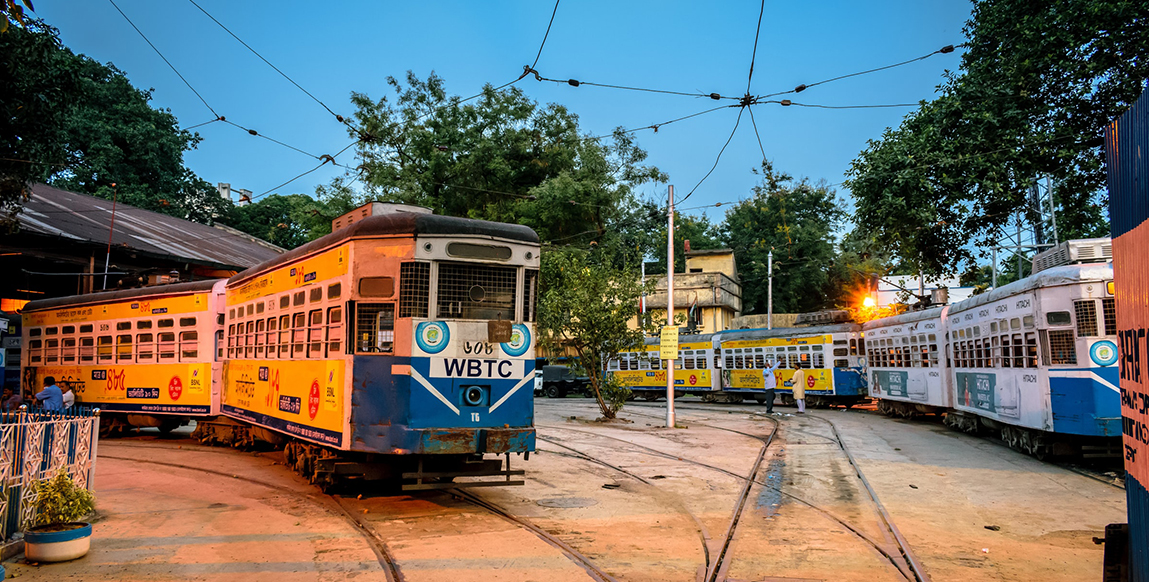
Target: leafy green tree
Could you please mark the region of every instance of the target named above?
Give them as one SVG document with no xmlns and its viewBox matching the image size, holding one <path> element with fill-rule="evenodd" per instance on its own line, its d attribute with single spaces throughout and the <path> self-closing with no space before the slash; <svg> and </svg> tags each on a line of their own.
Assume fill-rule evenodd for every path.
<svg viewBox="0 0 1149 582">
<path fill-rule="evenodd" d="M 589 250 L 561 247 L 548 248 L 541 257 L 538 325 L 541 345 L 552 353 L 561 353 L 565 347 L 574 350 L 586 372 L 604 418 L 611 419 L 623 406 L 629 391 L 610 378 L 605 371 L 606 357 L 643 344 L 644 330 L 653 331 L 654 325 L 648 317 L 642 321 L 643 328 L 633 329 L 627 324 L 638 313 L 638 302 L 644 290 L 636 264 L 620 268 L 617 248 L 607 246 L 600 248 L 596 246 Z M 651 292 L 653 281 L 648 280 L 644 291 Z"/>
<path fill-rule="evenodd" d="M 964 31 L 969 40 L 959 73 L 948 74 L 938 97 L 907 117 L 899 128 L 887 130 L 880 140 L 872 141 L 850 167 L 848 186 L 857 200 L 857 222 L 906 262 L 937 275 L 958 272 L 986 251 L 974 252 L 971 243 L 987 249 L 1013 213 L 1022 212 L 1033 222 L 1036 213 L 1026 203 L 1028 189 L 1044 176 L 1053 177 L 1059 234 L 1062 239 L 1103 234 L 1107 229 L 1100 196 L 1105 184 L 1104 156 L 1099 137 L 1106 126 L 1139 96 L 1149 75 L 1149 4 L 1132 0 L 1027 2 L 1020 0 L 987 0 L 977 3 Z"/>
<path fill-rule="evenodd" d="M 345 182 L 338 178 L 329 186 L 320 186 L 315 197 L 302 194 L 271 195 L 250 204 L 233 207 L 225 217 L 220 217 L 219 221 L 237 229 L 286 249 L 292 249 L 331 232 L 331 221 L 362 204 L 365 200 L 351 192 Z"/>
<path fill-rule="evenodd" d="M 30 182 L 41 181 L 60 188 L 124 202 L 131 205 L 207 224 L 228 209 L 229 203 L 216 194 L 216 189 L 183 166 L 183 154 L 199 143 L 199 135 L 179 129 L 177 119 L 168 111 L 151 107 L 151 92 L 135 89 L 122 71 L 72 52 L 60 44 L 57 31 L 39 21 L 29 21 L 24 27 L 12 27 L 0 36 L 0 65 L 5 77 L 0 84 L 4 128 L 0 128 L 4 161 L 0 162 L 0 179 L 3 183 L 0 201 L 14 215 Z"/>
<path fill-rule="evenodd" d="M 844 218 L 844 213 L 834 191 L 824 184 L 812 184 L 805 179 L 797 181 L 787 174 L 775 171 L 769 161 L 762 165 L 762 182 L 753 188 L 753 195 L 727 211 L 722 230 L 724 241 L 734 251 L 742 282 L 743 313 L 767 313 L 768 252 L 774 250 L 774 311 L 778 313 L 814 311 L 828 306 L 828 298 L 833 296 L 831 270 L 836 256 L 832 234 Z"/>
<path fill-rule="evenodd" d="M 692 250 L 721 249 L 724 245 L 719 225 L 713 224 L 707 216 L 696 216 L 675 213 L 675 272 L 685 272 L 685 245 L 688 240 Z M 653 262 L 647 264 L 647 274 L 665 274 L 667 259 L 667 224 L 664 208 L 659 208 L 657 218 L 660 222 L 655 224 L 655 230 L 649 232 L 653 235 L 648 243 L 652 250 Z"/>
<path fill-rule="evenodd" d="M 25 6 L 29 10 L 35 10 L 30 0 L 0 0 L 0 16 L 2 16 L 2 20 L 0 20 L 0 34 L 4 33 L 8 31 L 12 22 L 23 25 L 26 17 L 25 12 Z"/>
<path fill-rule="evenodd" d="M 524 224 L 533 227 L 544 241 L 582 244 L 611 234 L 611 225 L 626 217 L 625 207 L 634 203 L 634 187 L 645 182 L 666 180 L 656 168 L 642 165 L 647 155 L 628 134 L 617 132 L 609 138 L 594 139 L 579 135 L 577 116 L 556 104 L 541 106 L 515 88 L 495 92 L 489 85 L 478 99 L 464 103 L 458 96 L 448 96 L 442 79 L 433 74 L 423 81 L 409 72 L 404 83 L 389 77 L 395 95 L 375 101 L 359 92 L 352 95 L 358 128 L 352 134 L 359 138 L 360 176 L 368 194 L 375 199 L 420 204 L 442 214 Z"/>
</svg>

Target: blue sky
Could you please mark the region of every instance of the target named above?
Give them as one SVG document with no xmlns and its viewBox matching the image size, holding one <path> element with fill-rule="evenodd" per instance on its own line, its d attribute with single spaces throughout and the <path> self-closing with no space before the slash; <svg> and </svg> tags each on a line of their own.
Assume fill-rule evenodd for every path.
<svg viewBox="0 0 1149 582">
<path fill-rule="evenodd" d="M 553 2 L 297 2 L 197 0 L 206 10 L 336 112 L 349 115 L 352 90 L 377 98 L 389 92 L 385 79 L 412 70 L 422 78 L 433 70 L 445 79 L 449 92 L 469 96 L 487 82 L 498 85 L 513 79 L 534 59 L 554 6 Z M 738 96 L 744 93 L 760 3 L 749 0 L 706 2 L 563 0 L 536 70 L 547 77 Z M 973 6 L 967 0 L 889 1 L 766 2 L 751 93 L 759 95 L 906 60 L 964 41 L 961 30 Z M 334 154 L 352 142 L 345 129 L 324 109 L 254 56 L 186 0 L 115 0 L 119 6 L 219 113 L 239 124 L 316 155 Z M 765 152 L 778 171 L 836 184 L 866 142 L 900 121 L 912 108 L 828 110 L 762 104 L 754 109 Z M 154 88 L 153 106 L 171 109 L 185 128 L 215 117 L 151 49 L 107 0 L 37 2 L 37 15 L 59 29 L 68 48 L 121 68 L 138 88 Z M 312 158 L 219 122 L 197 129 L 205 140 L 185 157 L 188 167 L 210 183 L 225 182 L 260 194 L 317 165 Z M 560 103 L 579 115 L 582 131 L 598 136 L 618 127 L 646 126 L 708 109 L 718 104 L 708 99 L 541 83 L 529 77 L 517 85 L 536 101 Z M 738 109 L 727 109 L 637 135 L 652 164 L 668 173 L 680 198 L 706 174 L 733 127 Z M 796 102 L 837 106 L 912 103 L 932 97 L 944 71 L 958 68 L 960 50 L 901 67 L 815 87 L 791 98 Z M 684 208 L 746 198 L 756 181 L 751 171 L 763 157 L 746 114 L 717 168 Z M 328 166 L 274 192 L 311 194 L 342 171 Z M 643 193 L 664 198 L 665 186 L 646 185 Z M 724 209 L 709 209 L 708 216 L 720 220 Z M 352 149 L 338 159 L 353 166 Z"/>
</svg>

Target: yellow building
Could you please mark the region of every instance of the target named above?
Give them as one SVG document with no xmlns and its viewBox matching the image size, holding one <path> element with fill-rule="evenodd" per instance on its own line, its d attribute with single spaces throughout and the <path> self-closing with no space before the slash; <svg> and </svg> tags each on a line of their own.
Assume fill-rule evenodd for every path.
<svg viewBox="0 0 1149 582">
<path fill-rule="evenodd" d="M 733 251 L 728 249 L 690 251 L 685 254 L 685 273 L 674 273 L 674 306 L 676 314 L 685 313 L 688 320 L 681 326 L 689 333 L 709 333 L 734 328 L 734 318 L 740 316 L 742 308 L 741 287 Z M 646 308 L 653 312 L 661 312 L 664 320 L 667 303 L 667 276 L 658 276 L 654 292 L 645 299 Z M 637 327 L 637 317 L 630 324 Z"/>
</svg>

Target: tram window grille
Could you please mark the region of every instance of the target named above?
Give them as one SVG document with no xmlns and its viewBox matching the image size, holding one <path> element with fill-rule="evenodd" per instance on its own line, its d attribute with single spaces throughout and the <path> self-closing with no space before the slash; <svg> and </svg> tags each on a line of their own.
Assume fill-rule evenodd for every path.
<svg viewBox="0 0 1149 582">
<path fill-rule="evenodd" d="M 97 339 L 97 357 L 99 362 L 111 362 L 113 357 L 113 336 L 99 336 Z"/>
<path fill-rule="evenodd" d="M 812 367 L 815 368 L 819 368 L 819 369 L 824 367 L 824 353 L 813 353 L 812 356 Z"/>
<path fill-rule="evenodd" d="M 355 348 L 357 353 L 388 353 L 393 351 L 394 337 L 395 303 L 359 303 L 356 307 L 356 320 Z"/>
<path fill-rule="evenodd" d="M 688 357 L 684 359 L 684 365 L 685 369 L 694 369 L 695 367 L 693 358 Z"/>
<path fill-rule="evenodd" d="M 736 355 L 734 358 L 735 368 L 740 369 L 744 369 L 745 367 L 743 357 L 742 355 Z"/>
<path fill-rule="evenodd" d="M 40 337 L 42 333 L 42 328 L 30 328 L 29 331 L 29 336 L 32 337 Z"/>
<path fill-rule="evenodd" d="M 244 336 L 244 357 L 250 359 L 254 357 L 254 321 L 248 321 L 246 324 L 246 332 Z"/>
<path fill-rule="evenodd" d="M 1012 358 L 1010 344 L 1010 337 L 1004 334 L 1001 338 L 1001 346 L 1002 358 L 1001 363 L 1002 367 L 1007 368 L 1012 367 Z"/>
<path fill-rule="evenodd" d="M 1025 365 L 1029 368 L 1038 368 L 1038 351 L 1036 333 L 1030 332 L 1025 334 L 1025 346 L 1026 350 Z"/>
<path fill-rule="evenodd" d="M 195 317 L 183 317 L 185 318 L 180 318 L 179 323 L 180 327 L 194 327 L 197 321 Z"/>
<path fill-rule="evenodd" d="M 330 357 L 341 353 L 341 341 L 343 336 L 342 329 L 342 312 L 341 307 L 332 307 L 328 309 L 327 342 L 327 349 L 326 356 Z"/>
<path fill-rule="evenodd" d="M 424 318 L 428 317 L 430 282 L 430 264 L 421 262 L 408 262 L 400 264 L 400 291 L 399 318 Z"/>
<path fill-rule="evenodd" d="M 662 369 L 662 361 L 656 357 L 651 359 L 651 370 L 658 370 Z"/>
<path fill-rule="evenodd" d="M 1072 330 L 1048 330 L 1048 349 L 1049 353 L 1044 355 L 1043 361 L 1047 361 L 1050 365 L 1069 365 L 1077 363 L 1076 352 L 1076 342 Z"/>
<path fill-rule="evenodd" d="M 910 364 L 911 367 L 921 367 L 920 350 L 917 345 L 912 345 L 909 352 Z"/>
<path fill-rule="evenodd" d="M 728 351 L 725 355 L 725 367 L 730 369 L 734 368 L 734 357 L 732 352 Z"/>
<path fill-rule="evenodd" d="M 849 339 L 849 355 L 858 355 L 858 344 L 856 339 Z M 835 348 L 834 353 L 836 355 L 845 355 L 838 353 L 840 348 Z M 835 345 L 839 344 L 839 341 L 834 341 Z"/>
<path fill-rule="evenodd" d="M 999 342 L 999 337 L 995 335 L 991 339 L 989 359 L 989 367 L 995 367 L 1000 366 L 1001 358 L 1001 352 Z"/>
<path fill-rule="evenodd" d="M 266 331 L 265 335 L 266 351 L 266 358 L 275 358 L 278 344 L 277 340 L 278 336 L 277 327 L 277 318 L 271 317 L 266 320 Z"/>
<path fill-rule="evenodd" d="M 235 310 L 236 309 L 233 308 L 229 309 L 228 319 L 230 320 L 234 320 L 235 318 Z"/>
<path fill-rule="evenodd" d="M 152 329 L 152 321 L 148 320 L 140 320 L 136 322 L 136 330 Z"/>
<path fill-rule="evenodd" d="M 324 353 L 323 348 L 324 344 L 323 315 L 323 310 L 317 309 L 309 312 L 308 318 L 309 322 L 308 331 L 308 340 L 307 357 L 312 358 L 322 358 Z"/>
<path fill-rule="evenodd" d="M 67 363 L 74 363 L 76 359 L 76 338 L 63 338 L 61 344 L 61 361 Z"/>
<path fill-rule="evenodd" d="M 323 289 L 320 287 L 314 287 L 309 292 L 309 302 L 313 303 L 322 301 L 323 297 Z"/>
<path fill-rule="evenodd" d="M 537 300 L 537 282 L 539 275 L 539 271 L 535 269 L 526 269 L 524 272 L 524 279 L 522 313 L 522 319 L 529 322 L 535 321 L 536 315 L 535 311 Z"/>
<path fill-rule="evenodd" d="M 289 358 L 290 342 L 290 332 L 291 315 L 283 315 L 279 317 L 278 354 L 278 359 Z"/>
<path fill-rule="evenodd" d="M 80 339 L 79 358 L 81 363 L 89 363 L 94 361 L 95 350 L 94 349 L 94 338 L 90 337 L 82 337 Z"/>
<path fill-rule="evenodd" d="M 255 358 L 259 359 L 265 357 L 265 331 L 266 321 L 261 319 L 256 321 L 256 327 L 254 339 L 255 347 Z"/>
<path fill-rule="evenodd" d="M 479 320 L 513 320 L 515 316 L 516 296 L 516 268 L 505 266 L 440 263 L 437 286 L 437 317 Z"/>
<path fill-rule="evenodd" d="M 157 334 L 157 349 L 160 360 L 170 360 L 175 358 L 176 344 L 174 332 L 165 332 Z"/>
<path fill-rule="evenodd" d="M 920 345 L 920 354 L 919 358 L 921 367 L 925 367 L 927 368 L 931 366 L 930 355 L 929 349 L 927 345 Z"/>
<path fill-rule="evenodd" d="M 291 343 L 292 347 L 291 358 L 301 358 L 305 356 L 304 352 L 307 326 L 306 325 L 306 314 L 303 312 L 299 312 L 292 315 Z"/>
<path fill-rule="evenodd" d="M 1096 303 L 1093 299 L 1088 300 L 1078 301 L 1074 302 L 1075 313 L 1077 321 L 1077 332 L 1079 337 L 1095 337 L 1099 335 L 1098 330 Z"/>
<path fill-rule="evenodd" d="M 116 323 L 116 330 L 119 331 L 130 330 L 132 327 L 132 323 L 129 321 L 121 321 Z"/>
<path fill-rule="evenodd" d="M 224 333 L 222 329 L 215 331 L 215 337 L 216 355 L 217 359 L 222 359 L 224 356 L 224 349 L 223 345 L 224 341 Z M 221 319 L 222 319 L 222 314 L 220 315 Z"/>
<path fill-rule="evenodd" d="M 265 309 L 265 304 L 262 300 L 256 304 L 255 314 L 260 314 L 264 313 Z"/>
<path fill-rule="evenodd" d="M 984 352 L 982 340 L 978 339 L 974 341 L 975 361 L 975 367 L 981 368 L 985 367 L 984 358 Z"/>
<path fill-rule="evenodd" d="M 292 306 L 300 306 L 304 305 L 306 297 L 306 291 L 299 291 L 294 293 L 292 301 Z"/>
<path fill-rule="evenodd" d="M 833 348 L 833 356 L 845 356 L 849 355 L 849 348 Z"/>
<path fill-rule="evenodd" d="M 1115 302 L 1115 298 L 1103 298 L 1102 301 L 1105 330 L 1104 333 L 1107 335 L 1116 335 L 1117 333 Z"/>
<path fill-rule="evenodd" d="M 844 368 L 848 367 L 848 359 L 834 359 L 834 367 L 839 368 Z"/>
<path fill-rule="evenodd" d="M 191 330 L 180 332 L 180 361 L 190 361 L 198 358 L 198 331 Z"/>
<path fill-rule="evenodd" d="M 157 327 L 162 328 L 169 328 L 174 327 L 174 320 L 169 318 L 170 319 L 160 319 L 157 323 Z"/>
<path fill-rule="evenodd" d="M 761 369 L 765 367 L 765 359 L 762 354 L 756 353 L 754 357 L 755 361 L 755 368 Z"/>
<path fill-rule="evenodd" d="M 704 353 L 700 353 L 696 359 L 696 369 L 707 369 L 707 358 Z"/>
<path fill-rule="evenodd" d="M 150 333 L 143 333 L 136 336 L 137 344 L 137 356 L 139 361 L 144 362 L 151 362 L 154 357 L 154 336 Z"/>
<path fill-rule="evenodd" d="M 233 358 L 234 354 L 236 338 L 235 333 L 235 324 L 229 324 L 227 334 L 227 353 L 229 358 Z"/>
<path fill-rule="evenodd" d="M 46 363 L 54 363 L 58 361 L 59 357 L 59 339 L 49 339 L 45 341 L 45 345 L 44 354 Z"/>
</svg>

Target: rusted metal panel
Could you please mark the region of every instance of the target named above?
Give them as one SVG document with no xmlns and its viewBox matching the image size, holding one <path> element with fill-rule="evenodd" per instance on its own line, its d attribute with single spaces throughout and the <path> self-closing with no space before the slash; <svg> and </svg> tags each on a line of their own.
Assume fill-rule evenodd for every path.
<svg viewBox="0 0 1149 582">
<path fill-rule="evenodd" d="M 1144 254 L 1149 245 L 1149 92 L 1144 92 L 1132 108 L 1111 124 L 1105 131 L 1117 318 L 1124 453 L 1128 475 L 1126 483 L 1129 524 L 1129 580 L 1133 582 L 1149 582 L 1149 478 L 1149 306 L 1149 263 Z"/>
<path fill-rule="evenodd" d="M 235 270 L 247 268 L 278 256 L 285 251 L 280 248 L 234 229 L 204 225 L 118 203 L 115 210 L 115 224 L 112 230 L 112 245 L 116 248 L 129 248 L 137 252 L 154 256 Z M 107 246 L 112 219 L 112 201 L 63 190 L 37 183 L 18 218 L 21 231 L 56 237 L 78 243 Z"/>
</svg>

